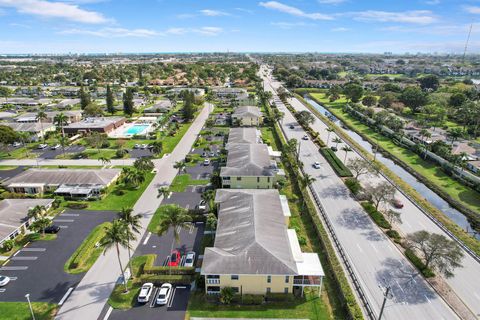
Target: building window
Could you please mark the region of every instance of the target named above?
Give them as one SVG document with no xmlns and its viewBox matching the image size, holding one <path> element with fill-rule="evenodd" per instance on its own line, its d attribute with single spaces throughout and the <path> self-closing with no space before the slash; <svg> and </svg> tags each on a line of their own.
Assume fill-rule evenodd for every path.
<svg viewBox="0 0 480 320">
<path fill-rule="evenodd" d="M 237 275 L 231 275 L 231 280 L 238 280 L 239 278 L 239 276 Z"/>
<path fill-rule="evenodd" d="M 269 184 L 270 180 L 270 177 L 267 177 L 267 181 Z"/>
<path fill-rule="evenodd" d="M 223 177 L 223 180 L 230 180 L 230 177 Z"/>
<path fill-rule="evenodd" d="M 271 283 L 271 275 L 268 275 L 267 278 L 267 283 Z"/>
<path fill-rule="evenodd" d="M 289 276 L 285 276 L 285 283 L 289 283 Z"/>
<path fill-rule="evenodd" d="M 237 294 L 239 293 L 239 288 L 237 287 L 232 287 L 232 291 Z"/>
<path fill-rule="evenodd" d="M 284 293 L 287 294 L 289 293 L 289 288 L 287 287 L 285 288 L 284 289 Z"/>
<path fill-rule="evenodd" d="M 269 287 L 266 288 L 266 293 L 269 294 L 271 293 L 271 288 Z"/>
<path fill-rule="evenodd" d="M 257 177 L 257 182 L 260 182 L 260 177 Z"/>
<path fill-rule="evenodd" d="M 241 181 L 241 177 L 237 177 L 236 179 L 237 181 Z"/>
</svg>

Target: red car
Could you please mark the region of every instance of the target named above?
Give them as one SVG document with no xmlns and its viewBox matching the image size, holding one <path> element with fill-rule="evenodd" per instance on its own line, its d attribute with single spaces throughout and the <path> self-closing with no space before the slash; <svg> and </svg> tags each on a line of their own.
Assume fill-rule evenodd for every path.
<svg viewBox="0 0 480 320">
<path fill-rule="evenodd" d="M 403 203 L 398 199 L 393 199 L 392 202 L 392 204 L 395 208 L 400 209 L 404 207 Z"/>
<path fill-rule="evenodd" d="M 177 267 L 180 265 L 181 257 L 180 252 L 177 250 L 173 250 L 175 251 L 172 251 L 169 262 L 168 261 L 168 266 L 173 267 Z"/>
</svg>

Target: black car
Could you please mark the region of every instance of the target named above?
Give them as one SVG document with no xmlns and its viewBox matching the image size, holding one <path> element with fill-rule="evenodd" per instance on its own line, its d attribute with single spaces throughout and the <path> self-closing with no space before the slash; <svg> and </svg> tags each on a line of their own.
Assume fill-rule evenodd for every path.
<svg viewBox="0 0 480 320">
<path fill-rule="evenodd" d="M 330 149 L 335 152 L 338 151 L 337 147 L 333 146 L 331 146 Z"/>
<path fill-rule="evenodd" d="M 296 127 L 294 125 L 290 125 L 289 127 L 290 129 L 294 129 Z"/>
<path fill-rule="evenodd" d="M 59 226 L 55 225 L 51 225 L 46 228 L 45 229 L 45 233 L 51 234 L 55 234 L 59 232 L 61 228 Z"/>
</svg>

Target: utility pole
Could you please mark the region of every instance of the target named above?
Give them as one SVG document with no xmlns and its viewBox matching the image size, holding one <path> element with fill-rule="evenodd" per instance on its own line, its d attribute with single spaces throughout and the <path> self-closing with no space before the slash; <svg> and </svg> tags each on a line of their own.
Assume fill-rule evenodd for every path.
<svg viewBox="0 0 480 320">
<path fill-rule="evenodd" d="M 378 319 L 379 320 L 381 320 L 383 314 L 387 299 L 389 298 L 389 295 L 391 288 L 390 286 L 387 286 L 385 291 L 384 292 L 384 298 L 380 312 Z"/>
</svg>

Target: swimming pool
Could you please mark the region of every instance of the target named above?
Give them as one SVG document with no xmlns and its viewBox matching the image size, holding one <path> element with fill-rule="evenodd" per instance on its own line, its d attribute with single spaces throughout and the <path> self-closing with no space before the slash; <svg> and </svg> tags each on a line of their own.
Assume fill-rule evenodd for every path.
<svg viewBox="0 0 480 320">
<path fill-rule="evenodd" d="M 131 126 L 125 130 L 124 131 L 123 133 L 126 135 L 136 135 L 144 133 L 150 126 L 151 125 L 136 124 L 132 126 Z"/>
</svg>

